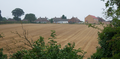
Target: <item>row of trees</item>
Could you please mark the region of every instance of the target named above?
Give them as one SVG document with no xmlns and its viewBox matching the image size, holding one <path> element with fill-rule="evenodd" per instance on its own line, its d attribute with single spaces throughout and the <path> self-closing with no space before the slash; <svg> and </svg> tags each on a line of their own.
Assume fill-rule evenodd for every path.
<svg viewBox="0 0 120 59">
<path fill-rule="evenodd" d="M 15 16 L 12 18 L 18 21 L 22 20 L 21 19 L 20 17 L 26 13 L 20 8 L 16 8 L 12 11 L 12 15 Z M 25 19 L 29 21 L 30 22 L 31 22 L 37 19 L 35 15 L 36 14 L 30 13 L 28 14 L 26 14 L 24 18 Z M 8 20 L 6 18 L 1 16 L 1 10 L 0 13 L 0 21 L 4 20 Z M 61 18 L 63 19 L 67 19 L 68 18 L 64 15 L 63 14 Z M 48 20 L 52 23 L 53 23 L 53 20 L 52 19 Z"/>
</svg>

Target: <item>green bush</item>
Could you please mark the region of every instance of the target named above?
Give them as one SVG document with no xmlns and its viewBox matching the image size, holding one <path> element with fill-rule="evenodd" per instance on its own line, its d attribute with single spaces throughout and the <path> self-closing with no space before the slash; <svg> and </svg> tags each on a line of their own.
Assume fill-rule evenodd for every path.
<svg viewBox="0 0 120 59">
<path fill-rule="evenodd" d="M 92 55 L 91 58 L 92 59 L 101 59 L 101 58 L 106 59 L 110 59 L 114 58 L 112 59 L 117 58 L 119 57 L 120 59 L 120 46 L 119 48 L 120 44 L 120 27 L 117 23 L 119 23 L 119 21 L 117 21 L 116 25 L 115 23 L 112 23 L 108 26 L 103 28 L 105 29 L 101 30 L 103 31 L 98 33 L 98 38 L 100 46 L 101 47 L 97 47 L 97 52 Z M 90 26 L 92 26 L 91 24 Z M 95 28 L 94 26 L 93 28 Z"/>
<path fill-rule="evenodd" d="M 102 30 L 100 31 L 102 32 L 98 33 L 98 38 L 100 46 L 100 47 L 97 48 L 97 52 L 92 55 L 91 58 L 92 59 L 120 59 L 120 46 L 119 48 L 120 44 L 120 11 L 119 13 L 120 9 L 120 0 L 106 0 L 108 1 L 102 0 L 103 1 L 107 2 L 105 3 L 106 9 L 105 7 L 106 12 L 105 10 L 105 16 L 106 14 L 107 18 L 111 18 L 112 20 L 110 24 L 111 25 L 109 25 Z M 89 26 L 95 28 L 97 28 L 95 26 L 91 25 Z"/>
<path fill-rule="evenodd" d="M 0 59 L 7 59 L 7 55 L 5 54 L 3 54 L 3 49 L 1 47 L 0 52 Z"/>
<path fill-rule="evenodd" d="M 7 55 L 5 54 L 3 54 L 3 48 L 1 48 L 0 51 L 0 59 L 7 59 Z M 3 38 L 3 36 L 4 35 L 0 34 L 0 38 Z"/>
</svg>

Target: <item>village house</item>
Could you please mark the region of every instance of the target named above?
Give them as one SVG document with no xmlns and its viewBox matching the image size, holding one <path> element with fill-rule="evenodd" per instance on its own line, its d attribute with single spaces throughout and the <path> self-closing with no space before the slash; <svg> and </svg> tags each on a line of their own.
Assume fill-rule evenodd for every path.
<svg viewBox="0 0 120 59">
<path fill-rule="evenodd" d="M 67 21 L 71 24 L 72 23 L 79 23 L 83 21 L 81 21 L 76 17 L 73 17 L 69 20 Z"/>
<path fill-rule="evenodd" d="M 53 23 L 68 23 L 68 19 L 56 18 L 57 17 L 53 18 L 51 19 L 53 19 Z"/>
<path fill-rule="evenodd" d="M 97 17 L 99 22 L 104 22 L 106 21 L 102 18 L 101 17 Z"/>
<path fill-rule="evenodd" d="M 98 18 L 92 15 L 87 15 L 89 16 L 85 17 L 85 23 L 95 23 L 93 24 L 97 23 L 95 24 L 99 23 L 99 22 Z"/>
<path fill-rule="evenodd" d="M 102 18 L 101 17 L 97 17 L 100 23 L 101 22 L 105 24 L 110 24 L 110 21 L 106 21 Z"/>
<path fill-rule="evenodd" d="M 24 19 L 20 21 L 28 22 L 28 20 L 26 19 Z"/>
<path fill-rule="evenodd" d="M 15 19 L 9 18 L 7 21 L 17 22 Z"/>
<path fill-rule="evenodd" d="M 41 18 L 39 18 L 33 22 L 40 23 L 49 23 L 49 22 L 46 17 L 44 18 L 39 17 Z"/>
</svg>

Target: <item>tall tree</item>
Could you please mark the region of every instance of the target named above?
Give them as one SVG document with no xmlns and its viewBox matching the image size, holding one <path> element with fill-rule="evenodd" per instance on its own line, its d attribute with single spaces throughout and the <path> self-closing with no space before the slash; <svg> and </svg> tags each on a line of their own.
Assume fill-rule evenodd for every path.
<svg viewBox="0 0 120 59">
<path fill-rule="evenodd" d="M 105 4 L 106 8 L 106 12 L 105 13 L 107 16 L 108 17 L 112 18 L 112 24 L 115 26 L 120 26 L 120 0 L 107 0 Z M 101 0 L 104 1 L 106 0 Z"/>
<path fill-rule="evenodd" d="M 64 15 L 63 14 L 61 18 L 63 19 L 67 19 L 68 18 Z"/>
<path fill-rule="evenodd" d="M 19 20 L 17 21 L 22 20 L 20 18 L 23 14 L 24 16 L 24 11 L 22 9 L 18 8 L 17 8 L 12 11 L 12 15 L 13 15 L 15 20 Z"/>
<path fill-rule="evenodd" d="M 31 22 L 35 20 L 36 20 L 36 18 L 35 14 L 29 13 L 31 14 L 26 14 L 24 19 L 25 19 Z"/>
<path fill-rule="evenodd" d="M 0 11 L 0 21 L 2 21 L 1 10 Z"/>
<path fill-rule="evenodd" d="M 105 4 L 107 10 L 106 15 L 109 17 L 116 18 L 120 18 L 120 0 L 107 0 Z M 106 0 L 101 0 L 104 1 Z M 117 8 L 116 9 L 116 7 L 117 7 Z"/>
</svg>

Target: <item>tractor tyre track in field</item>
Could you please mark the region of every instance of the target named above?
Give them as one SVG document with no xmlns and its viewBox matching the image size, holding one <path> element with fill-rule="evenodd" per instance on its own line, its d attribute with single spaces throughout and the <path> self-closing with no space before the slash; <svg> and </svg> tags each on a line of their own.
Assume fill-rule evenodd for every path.
<svg viewBox="0 0 120 59">
<path fill-rule="evenodd" d="M 26 30 L 28 30 L 28 38 L 30 41 L 32 37 L 33 41 L 35 41 L 40 38 L 38 37 L 40 36 L 44 37 L 44 41 L 47 42 L 48 42 L 48 38 L 50 37 L 51 31 L 51 30 L 55 30 L 56 32 L 56 36 L 57 34 L 55 41 L 57 41 L 58 44 L 61 44 L 62 49 L 66 44 L 67 46 L 67 43 L 71 43 L 75 42 L 75 49 L 81 48 L 83 50 L 87 52 L 85 55 L 84 59 L 87 59 L 91 55 L 96 52 L 96 47 L 98 46 L 98 42 L 97 39 L 98 35 L 97 34 L 98 30 L 92 28 L 88 28 L 88 26 L 80 24 L 23 24 L 23 28 Z M 14 31 L 18 31 L 18 33 L 22 35 L 23 34 L 23 30 L 22 29 L 21 24 L 6 24 L 4 25 L 0 25 L 0 33 L 3 33 L 5 37 L 2 40 L 0 37 L 0 48 L 4 48 L 4 53 L 9 54 L 10 51 L 11 54 L 21 49 L 21 47 L 24 47 L 29 49 L 31 48 L 27 46 L 23 43 L 24 42 L 28 42 L 26 41 L 25 40 L 20 38 L 18 35 L 11 33 L 11 31 L 16 32 Z M 7 45 L 11 48 L 9 51 L 5 49 L 6 47 L 7 48 L 6 44 Z M 12 42 L 14 42 L 18 42 L 15 44 Z M 20 42 L 18 41 L 23 41 L 23 42 Z M 14 37 L 14 41 L 13 39 Z"/>
</svg>

